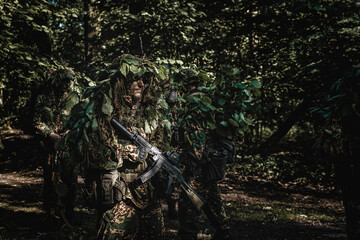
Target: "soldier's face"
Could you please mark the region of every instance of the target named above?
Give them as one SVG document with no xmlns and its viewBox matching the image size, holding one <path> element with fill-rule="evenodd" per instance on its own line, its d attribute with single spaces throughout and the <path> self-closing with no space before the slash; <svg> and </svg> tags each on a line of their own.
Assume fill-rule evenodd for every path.
<svg viewBox="0 0 360 240">
<path fill-rule="evenodd" d="M 137 102 L 140 101 L 143 93 L 144 88 L 144 84 L 143 80 L 139 79 L 139 80 L 132 82 L 130 86 L 130 94 L 132 97 L 133 101 Z"/>
</svg>

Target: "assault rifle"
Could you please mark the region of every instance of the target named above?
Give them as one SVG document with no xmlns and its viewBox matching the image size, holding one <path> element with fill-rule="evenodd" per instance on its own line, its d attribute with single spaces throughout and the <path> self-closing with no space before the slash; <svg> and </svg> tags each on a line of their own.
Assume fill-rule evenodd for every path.
<svg viewBox="0 0 360 240">
<path fill-rule="evenodd" d="M 167 187 L 175 181 L 175 182 L 179 183 L 181 188 L 186 194 L 197 210 L 200 212 L 205 202 L 205 201 L 194 189 L 190 187 L 188 183 L 185 181 L 181 171 L 176 165 L 173 161 L 169 160 L 159 149 L 152 145 L 147 141 L 140 135 L 135 132 L 137 131 L 132 132 L 128 131 L 125 127 L 116 120 L 112 118 L 111 124 L 115 129 L 118 134 L 126 139 L 130 140 L 131 142 L 139 147 L 145 147 L 152 161 L 152 164 L 147 171 L 137 178 L 133 183 L 136 184 L 141 184 L 146 182 L 152 178 L 159 170 L 165 171 L 169 178 L 169 183 Z"/>
</svg>

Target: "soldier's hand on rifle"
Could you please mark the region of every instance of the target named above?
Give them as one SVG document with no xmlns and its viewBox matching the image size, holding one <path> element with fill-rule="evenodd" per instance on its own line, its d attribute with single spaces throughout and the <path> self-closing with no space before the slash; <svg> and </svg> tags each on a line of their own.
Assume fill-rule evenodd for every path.
<svg viewBox="0 0 360 240">
<path fill-rule="evenodd" d="M 147 158 L 148 154 L 148 152 L 146 148 L 147 147 L 140 146 L 137 150 L 137 160 L 139 161 L 143 161 Z"/>
</svg>

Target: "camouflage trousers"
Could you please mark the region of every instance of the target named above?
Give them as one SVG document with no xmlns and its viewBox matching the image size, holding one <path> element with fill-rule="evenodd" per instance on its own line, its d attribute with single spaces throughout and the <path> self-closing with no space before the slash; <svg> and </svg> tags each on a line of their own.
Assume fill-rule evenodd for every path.
<svg viewBox="0 0 360 240">
<path fill-rule="evenodd" d="M 204 183 L 201 176 L 201 172 L 197 172 L 194 176 L 189 179 L 189 183 L 191 187 L 203 197 L 205 198 L 206 202 L 203 208 L 205 214 L 211 224 L 216 230 L 216 234 L 227 232 L 231 231 L 230 230 L 228 222 L 220 195 L 219 187 L 217 182 L 215 181 L 208 183 Z M 179 219 L 180 227 L 179 234 L 182 239 L 197 239 L 197 234 L 199 230 L 197 224 L 199 221 L 200 216 L 192 204 L 188 199 L 182 191 L 179 201 Z"/>
<path fill-rule="evenodd" d="M 64 206 L 65 214 L 68 221 L 72 224 L 74 224 L 75 217 L 74 214 L 74 207 L 75 207 L 78 195 L 78 185 L 77 180 L 79 175 L 80 167 L 79 165 L 71 162 L 69 158 L 64 160 L 60 163 L 60 173 L 61 181 L 66 185 L 67 191 L 66 196 L 62 197 L 61 201 Z"/>
<path fill-rule="evenodd" d="M 141 239 L 162 239 L 164 234 L 164 220 L 160 203 L 155 204 L 149 206 L 144 209 L 140 209 L 136 207 L 131 203 L 126 201 L 121 201 L 112 208 L 106 211 L 101 218 L 98 233 L 98 240 L 119 240 L 126 239 L 130 240 Z"/>
<path fill-rule="evenodd" d="M 53 177 L 54 179 L 53 173 L 54 171 L 52 166 L 51 165 L 47 163 L 46 157 L 42 164 L 43 170 L 43 187 L 42 191 L 43 205 L 44 210 L 48 213 L 50 213 L 50 209 L 55 209 L 58 198 L 54 188 Z"/>
<path fill-rule="evenodd" d="M 77 182 L 79 167 L 77 164 L 70 163 L 70 158 L 61 158 L 52 153 L 47 156 L 47 158 L 43 157 L 42 168 L 43 166 L 43 187 L 42 191 L 43 203 L 43 207 L 49 219 L 49 224 L 56 226 L 59 222 L 60 211 L 64 211 L 66 219 L 70 224 L 74 224 L 74 207 L 76 202 L 78 185 Z"/>
</svg>

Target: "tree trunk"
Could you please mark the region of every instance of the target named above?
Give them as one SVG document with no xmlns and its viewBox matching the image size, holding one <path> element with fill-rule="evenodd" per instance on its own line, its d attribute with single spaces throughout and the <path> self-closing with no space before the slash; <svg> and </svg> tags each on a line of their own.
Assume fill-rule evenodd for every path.
<svg viewBox="0 0 360 240">
<path fill-rule="evenodd" d="M 309 108 L 310 107 L 311 107 L 316 96 L 308 96 L 299 104 L 293 112 L 291 112 L 287 119 L 281 123 L 280 124 L 277 130 L 258 148 L 259 152 L 266 153 L 270 151 L 288 132 L 295 124 L 305 116 Z"/>
<path fill-rule="evenodd" d="M 84 33 L 85 55 L 85 63 L 88 68 L 91 64 L 100 52 L 96 51 L 97 47 L 96 45 L 97 43 L 97 38 L 100 37 L 100 33 L 98 30 L 100 29 L 98 16 L 99 16 L 99 11 L 96 4 L 96 0 L 84 0 L 84 9 L 85 13 L 84 18 Z"/>
<path fill-rule="evenodd" d="M 150 3 L 146 0 L 135 0 L 130 2 L 129 6 L 129 10 L 131 14 L 135 15 L 139 18 L 134 24 L 132 27 L 133 34 L 130 34 L 130 54 L 134 55 L 141 56 L 145 55 L 150 49 L 149 48 L 150 43 L 149 45 L 150 40 L 148 35 L 146 34 L 145 34 L 143 21 L 142 23 L 141 18 L 141 12 L 145 10 L 145 5 Z"/>
</svg>

